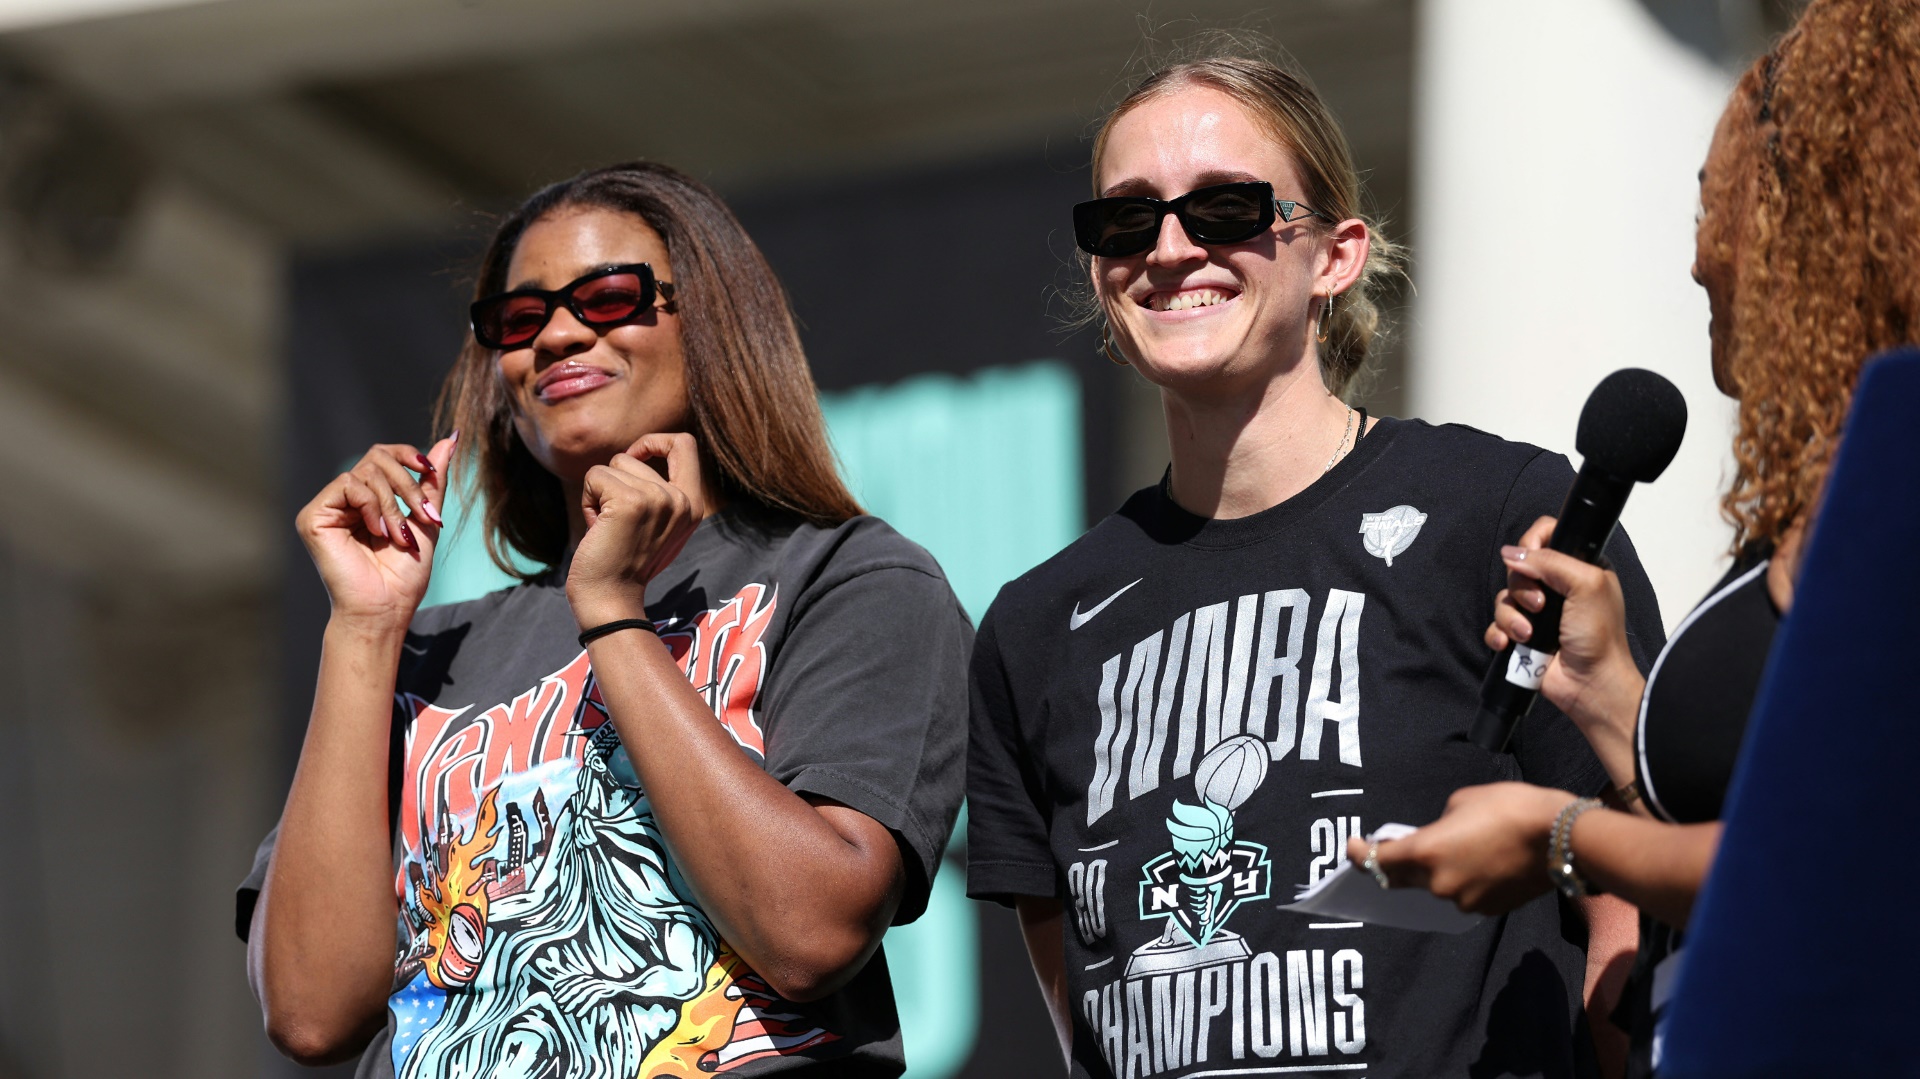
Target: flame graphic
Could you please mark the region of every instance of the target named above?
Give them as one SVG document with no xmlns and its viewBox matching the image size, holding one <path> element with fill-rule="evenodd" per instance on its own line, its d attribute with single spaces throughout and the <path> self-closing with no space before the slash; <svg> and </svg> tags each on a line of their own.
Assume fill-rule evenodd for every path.
<svg viewBox="0 0 1920 1079">
<path fill-rule="evenodd" d="M 736 970 L 746 970 L 743 961 L 722 942 L 702 991 L 682 1006 L 678 1024 L 643 1060 L 637 1079 L 689 1079 L 710 1074 L 710 1069 L 701 1069 L 700 1062 L 705 1055 L 719 1049 L 732 1039 L 734 1026 L 744 1002 L 737 994 L 729 994 Z"/>
<path fill-rule="evenodd" d="M 731 1071 L 767 1057 L 800 1053 L 841 1040 L 840 1036 L 819 1027 L 772 991 L 765 981 L 722 941 L 701 992 L 682 1006 L 678 1025 L 645 1056 L 636 1079 L 689 1079 Z"/>
<path fill-rule="evenodd" d="M 437 836 L 438 858 L 429 858 L 427 878 L 417 886 L 416 900 L 431 922 L 424 937 L 424 966 L 431 983 L 443 989 L 459 989 L 469 984 L 477 974 L 484 949 L 488 907 L 487 880 L 481 863 L 498 842 L 496 834 L 498 786 L 486 792 L 477 813 L 474 828 L 465 839 L 459 839 L 457 826 L 452 836 Z"/>
</svg>

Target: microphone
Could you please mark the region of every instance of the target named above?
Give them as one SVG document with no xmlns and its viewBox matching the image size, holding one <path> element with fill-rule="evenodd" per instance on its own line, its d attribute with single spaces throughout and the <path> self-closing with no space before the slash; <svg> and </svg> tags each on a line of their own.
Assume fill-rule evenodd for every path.
<svg viewBox="0 0 1920 1079">
<path fill-rule="evenodd" d="M 1675 456 L 1685 433 L 1687 412 L 1684 396 L 1667 378 L 1646 369 L 1628 368 L 1614 372 L 1601 381 L 1582 408 L 1575 444 L 1583 459 L 1583 464 L 1569 491 L 1547 547 L 1589 563 L 1598 562 L 1635 483 L 1650 483 L 1659 477 Z M 1564 597 L 1545 588 L 1543 610 L 1529 615 L 1533 633 L 1528 643 L 1512 642 L 1491 664 L 1483 683 L 1480 708 L 1469 732 L 1472 743 L 1494 752 L 1505 751 L 1518 723 L 1534 704 L 1547 666 L 1557 650 Z"/>
</svg>

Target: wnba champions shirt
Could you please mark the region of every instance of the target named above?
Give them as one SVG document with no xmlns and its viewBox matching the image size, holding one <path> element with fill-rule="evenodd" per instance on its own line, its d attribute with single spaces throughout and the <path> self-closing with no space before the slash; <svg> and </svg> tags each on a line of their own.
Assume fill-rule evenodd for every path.
<svg viewBox="0 0 1920 1079">
<path fill-rule="evenodd" d="M 975 650 L 969 779 L 969 892 L 981 898 L 1057 897 L 1065 904 L 1065 955 L 1073 1018 L 1073 1075 L 1122 1077 L 1252 1074 L 1404 1076 L 1571 1076 L 1590 1067 L 1582 1008 L 1584 922 L 1552 894 L 1457 937 L 1326 921 L 1278 908 L 1343 862 L 1347 840 L 1391 821 L 1420 825 L 1438 817 L 1455 788 L 1511 778 L 1593 794 L 1607 777 L 1573 723 L 1543 702 L 1522 724 L 1513 755 L 1487 753 L 1466 738 L 1490 655 L 1481 639 L 1505 576 L 1496 549 L 1560 506 L 1574 475 L 1564 458 L 1463 427 L 1383 419 L 1341 463 L 1296 497 L 1250 518 L 1210 521 L 1185 512 L 1159 487 L 1141 491 L 1072 546 L 1004 589 L 983 621 Z M 1617 534 L 1607 553 L 1623 579 L 1636 660 L 1662 643 L 1656 600 L 1627 540 Z"/>
</svg>

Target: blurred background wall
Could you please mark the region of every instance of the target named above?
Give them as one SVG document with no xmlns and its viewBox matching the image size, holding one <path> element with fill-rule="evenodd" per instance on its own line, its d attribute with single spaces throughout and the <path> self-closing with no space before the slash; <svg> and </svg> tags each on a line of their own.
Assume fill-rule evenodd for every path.
<svg viewBox="0 0 1920 1079">
<path fill-rule="evenodd" d="M 1574 417 L 1592 382 L 1617 365 L 1653 366 L 1680 382 L 1695 416 L 1682 462 L 1628 511 L 1671 625 L 1717 573 L 1727 533 L 1713 513 L 1730 414 L 1706 377 L 1705 301 L 1687 279 L 1696 173 L 1731 75 L 1791 8 L 1770 0 L 1595 0 L 1553 5 L 1474 0 L 1182 1 L 990 0 L 961 4 L 867 0 L 216 0 L 0 0 L 0 822 L 0 1078 L 292 1075 L 261 1037 L 232 924 L 231 889 L 278 810 L 303 725 L 325 600 L 290 531 L 292 510 L 370 441 L 424 438 L 431 394 L 458 343 L 468 266 L 496 213 L 539 184 L 591 165 L 645 155 L 690 169 L 726 193 L 789 286 L 848 476 L 862 499 L 940 555 L 976 616 L 996 588 L 1159 475 L 1166 461 L 1156 393 L 1063 326 L 1075 273 L 1064 211 L 1088 190 L 1086 134 L 1139 55 L 1201 27 L 1255 28 L 1291 49 L 1343 120 L 1390 232 L 1412 242 L 1416 290 L 1360 399 L 1376 412 L 1461 421 L 1570 452 Z M 960 900 L 956 868 L 924 924 L 891 937 L 916 1076 L 1028 1074 L 1053 1048 L 1010 916 Z M 436 577 L 437 599 L 492 586 L 487 567 L 468 556 Z"/>
</svg>

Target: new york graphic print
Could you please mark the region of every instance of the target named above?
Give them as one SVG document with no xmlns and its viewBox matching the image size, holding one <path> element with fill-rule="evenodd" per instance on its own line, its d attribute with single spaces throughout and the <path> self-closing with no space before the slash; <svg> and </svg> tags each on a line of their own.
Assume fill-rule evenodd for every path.
<svg viewBox="0 0 1920 1079">
<path fill-rule="evenodd" d="M 393 1066 L 402 1079 L 492 1075 L 661 1079 L 724 1073 L 761 1058 L 829 1046 L 841 1038 L 806 1021 L 733 953 L 689 896 L 663 841 L 628 754 L 611 723 L 584 651 L 509 701 L 447 708 L 404 695 L 399 704 L 410 717 L 400 819 L 402 856 L 397 880 L 402 941 L 390 1004 L 394 1019 Z M 765 754 L 764 734 L 754 709 L 769 661 L 763 639 L 777 603 L 775 590 L 753 583 L 714 609 L 663 626 L 661 639 L 736 742 L 758 758 Z"/>
</svg>

